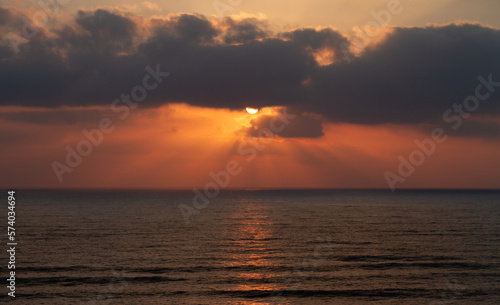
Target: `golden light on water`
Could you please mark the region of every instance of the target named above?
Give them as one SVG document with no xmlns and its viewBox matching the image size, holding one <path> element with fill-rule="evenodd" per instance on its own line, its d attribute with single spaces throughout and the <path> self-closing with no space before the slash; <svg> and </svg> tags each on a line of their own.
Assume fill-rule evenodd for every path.
<svg viewBox="0 0 500 305">
<path fill-rule="evenodd" d="M 278 291 L 283 288 L 279 282 L 275 283 L 276 279 L 281 277 L 284 274 L 267 271 L 267 267 L 271 270 L 276 267 L 276 261 L 273 256 L 280 256 L 272 251 L 275 235 L 272 229 L 274 225 L 270 216 L 270 209 L 266 206 L 258 202 L 243 199 L 238 201 L 234 207 L 230 217 L 234 222 L 233 229 L 231 233 L 231 247 L 224 262 L 225 267 L 248 269 L 235 274 L 235 280 L 229 290 L 233 292 L 240 293 L 251 291 L 266 291 L 271 295 L 272 291 Z M 257 304 L 252 302 L 247 304 Z"/>
<path fill-rule="evenodd" d="M 246 107 L 246 111 L 250 114 L 256 114 L 258 111 L 258 109 L 249 107 Z"/>
</svg>

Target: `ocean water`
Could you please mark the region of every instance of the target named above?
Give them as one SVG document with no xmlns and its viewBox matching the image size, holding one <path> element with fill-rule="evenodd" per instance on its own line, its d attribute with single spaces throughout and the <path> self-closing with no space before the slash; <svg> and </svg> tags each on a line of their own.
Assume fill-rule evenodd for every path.
<svg viewBox="0 0 500 305">
<path fill-rule="evenodd" d="M 17 277 L 16 304 L 344 304 L 500 304 L 500 191 L 398 191 L 394 194 L 386 191 L 294 190 L 223 191 L 186 224 L 177 205 L 192 205 L 193 192 L 155 190 L 17 190 L 16 228 L 17 236 L 16 273 Z M 0 301 L 10 301 L 5 286 Z M 7 262 L 7 255 L 2 251 L 1 261 Z"/>
</svg>

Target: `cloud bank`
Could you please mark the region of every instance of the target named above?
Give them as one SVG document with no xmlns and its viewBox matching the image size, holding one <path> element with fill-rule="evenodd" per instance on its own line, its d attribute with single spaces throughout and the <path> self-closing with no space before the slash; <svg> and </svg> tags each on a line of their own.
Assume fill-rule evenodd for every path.
<svg viewBox="0 0 500 305">
<path fill-rule="evenodd" d="M 19 53 L 13 51 L 10 33 L 20 33 L 30 16 L 25 12 L 5 7 L 0 9 L 0 71 L 1 105 L 46 107 L 107 105 L 141 81 L 145 66 L 159 64 L 162 70 L 170 73 L 168 81 L 150 94 L 142 107 L 155 107 L 163 104 L 180 102 L 202 107 L 241 109 L 245 107 L 290 106 L 308 113 L 320 114 L 324 121 L 369 125 L 380 124 L 442 124 L 444 111 L 474 93 L 481 75 L 486 78 L 491 74 L 494 81 L 500 82 L 500 31 L 480 24 L 462 23 L 422 27 L 393 27 L 381 41 L 370 45 L 349 62 L 345 56 L 351 43 L 349 38 L 332 28 L 301 28 L 279 33 L 270 32 L 267 21 L 252 16 L 242 17 L 209 18 L 195 14 L 173 14 L 163 18 L 144 19 L 129 12 L 104 10 L 79 11 L 64 23 L 41 29 L 36 36 L 18 45 Z M 496 90 L 474 113 L 478 115 L 500 116 L 500 90 Z M 464 131 L 465 135 L 499 137 L 491 121 L 482 134 L 480 122 Z M 300 116 L 311 127 L 301 136 L 314 138 L 323 134 L 317 118 Z M 252 123 L 255 127 L 266 123 L 264 117 Z M 318 56 L 328 57 L 328 65 L 319 61 Z"/>
</svg>

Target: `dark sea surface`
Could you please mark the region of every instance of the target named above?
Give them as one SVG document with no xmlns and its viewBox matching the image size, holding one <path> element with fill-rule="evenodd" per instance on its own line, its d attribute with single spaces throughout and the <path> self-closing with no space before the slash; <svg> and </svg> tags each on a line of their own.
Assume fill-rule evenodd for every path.
<svg viewBox="0 0 500 305">
<path fill-rule="evenodd" d="M 16 299 L 10 300 L 5 286 L 0 302 L 13 301 L 20 304 L 324 304 L 500 304 L 500 191 L 395 191 L 283 190 L 238 191 L 225 189 L 204 208 L 196 211 L 186 223 L 178 207 L 182 203 L 192 207 L 193 191 L 137 190 L 21 190 L 16 191 L 17 282 Z M 7 278 L 7 251 L 2 250 L 3 278 Z"/>
</svg>

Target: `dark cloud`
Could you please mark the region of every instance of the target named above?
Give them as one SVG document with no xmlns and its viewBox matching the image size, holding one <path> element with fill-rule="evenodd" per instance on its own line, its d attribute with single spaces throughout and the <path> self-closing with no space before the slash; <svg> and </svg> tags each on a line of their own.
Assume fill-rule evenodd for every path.
<svg viewBox="0 0 500 305">
<path fill-rule="evenodd" d="M 9 31 L 15 28 L 16 27 L 20 27 L 24 24 L 23 23 L 22 19 L 27 17 L 23 14 L 23 13 L 15 9 L 11 8 L 6 8 L 0 7 L 0 32 L 2 32 L 6 35 L 5 30 L 9 30 Z"/>
<path fill-rule="evenodd" d="M 486 77 L 492 72 L 495 80 L 500 81 L 500 41 L 500 31 L 471 24 L 421 28 L 397 28 L 381 43 L 366 50 L 362 55 L 351 62 L 321 68 L 313 77 L 311 90 L 315 96 L 314 108 L 332 120 L 337 121 L 364 124 L 442 122 L 443 111 L 457 103 L 461 103 L 468 95 L 474 95 L 476 86 L 480 83 L 477 78 L 481 75 Z M 482 114 L 500 114 L 499 91 L 487 101 L 483 103 L 476 112 Z"/>
<path fill-rule="evenodd" d="M 344 57 L 342 55 L 344 51 L 343 47 L 349 47 L 350 43 L 348 39 L 338 32 L 330 28 L 325 28 L 317 30 L 310 28 L 304 29 L 297 29 L 290 32 L 284 33 L 280 36 L 290 39 L 302 48 L 307 50 L 316 51 L 327 49 L 333 51 L 339 61 L 343 61 Z"/>
<path fill-rule="evenodd" d="M 7 58 L 8 58 L 14 55 L 12 49 L 7 46 L 3 45 L 0 45 L 0 59 Z"/>
<path fill-rule="evenodd" d="M 149 42 L 154 42 L 164 51 L 169 46 L 174 47 L 178 44 L 204 44 L 212 42 L 215 37 L 219 34 L 219 30 L 214 27 L 204 16 L 191 14 L 181 14 L 179 15 L 175 15 L 166 20 L 162 19 L 152 19 L 152 25 L 153 36 L 149 37 Z"/>
<path fill-rule="evenodd" d="M 21 52 L 15 55 L 6 51 L 10 41 L 4 39 L 0 45 L 0 88 L 2 92 L 1 105 L 52 107 L 61 106 L 110 105 L 112 101 L 141 83 L 146 72 L 144 67 L 160 65 L 162 71 L 170 72 L 168 79 L 148 95 L 141 107 L 153 107 L 164 103 L 183 102 L 197 106 L 239 109 L 244 107 L 285 106 L 300 107 L 305 112 L 320 114 L 328 121 L 361 124 L 441 124 L 444 111 L 474 94 L 480 74 L 486 78 L 490 73 L 495 81 L 500 81 L 500 31 L 477 24 L 454 24 L 421 28 L 395 28 L 382 41 L 368 47 L 349 62 L 344 56 L 345 47 L 350 45 L 347 38 L 331 28 L 304 28 L 282 33 L 269 33 L 266 23 L 253 18 L 235 20 L 230 18 L 210 20 L 203 16 L 194 14 L 172 15 L 168 18 L 143 21 L 130 15 L 99 9 L 94 11 L 79 11 L 75 17 L 73 25 L 50 29 L 52 35 L 38 35 L 20 48 Z M 475 114 L 500 115 L 499 89 L 487 101 L 482 102 Z M 315 59 L 316 53 L 326 50 L 334 54 L 333 63 L 321 66 Z M 318 135 L 318 125 L 311 121 L 315 131 L 312 135 Z M 10 12 L 2 9 L 0 14 L 8 16 Z"/>
<path fill-rule="evenodd" d="M 285 138 L 316 138 L 324 135 L 321 118 L 309 114 L 293 113 L 289 113 L 294 117 L 289 119 L 281 120 L 279 115 L 262 115 L 250 121 L 251 126 L 246 130 L 248 134 L 253 137 L 272 137 L 275 135 Z"/>
<path fill-rule="evenodd" d="M 8 24 L 11 18 L 11 14 L 9 10 L 4 8 L 0 7 L 0 25 L 3 25 L 1 26 Z"/>
<path fill-rule="evenodd" d="M 222 23 L 227 27 L 224 36 L 224 42 L 229 44 L 234 43 L 247 43 L 254 40 L 263 38 L 267 37 L 270 33 L 267 29 L 267 24 L 264 22 L 255 18 L 249 18 L 241 20 L 235 20 L 230 17 L 225 17 Z"/>
<path fill-rule="evenodd" d="M 500 123 L 496 122 L 481 121 L 475 120 L 463 120 L 457 129 L 453 129 L 451 125 L 442 124 L 430 125 L 425 125 L 418 128 L 425 133 L 430 134 L 437 127 L 443 129 L 447 135 L 451 136 L 460 137 L 481 137 L 490 140 L 500 140 Z"/>
<path fill-rule="evenodd" d="M 454 136 L 478 137 L 483 137 L 499 139 L 500 141 L 500 124 L 491 122 L 468 122 L 467 120 L 458 132 L 453 132 L 449 133 Z"/>
<path fill-rule="evenodd" d="M 40 125 L 63 125 L 90 124 L 96 124 L 104 117 L 109 117 L 116 114 L 109 112 L 104 112 L 101 110 L 86 110 L 78 109 L 76 110 L 58 110 L 36 111 L 18 111 L 4 112 L 0 113 L 0 120 L 3 120 L 13 122 L 19 122 Z"/>
<path fill-rule="evenodd" d="M 92 51 L 98 50 L 102 52 L 114 52 L 128 49 L 132 44 L 134 36 L 136 35 L 136 24 L 131 20 L 124 16 L 101 9 L 93 11 L 78 11 L 77 15 L 75 19 L 76 23 L 86 30 L 86 32 L 91 35 L 86 40 L 84 34 L 78 37 L 78 41 L 72 40 L 72 43 L 93 45 Z"/>
<path fill-rule="evenodd" d="M 175 29 L 179 37 L 186 38 L 192 41 L 201 43 L 206 42 L 210 42 L 218 33 L 218 32 L 205 17 L 198 15 L 191 15 L 183 14 L 170 20 L 169 24 Z"/>
</svg>

